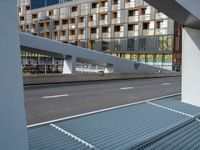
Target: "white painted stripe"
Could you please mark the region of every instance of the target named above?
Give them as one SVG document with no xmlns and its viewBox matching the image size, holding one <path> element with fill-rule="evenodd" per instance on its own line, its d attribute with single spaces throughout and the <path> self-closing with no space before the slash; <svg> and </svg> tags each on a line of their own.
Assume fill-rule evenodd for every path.
<svg viewBox="0 0 200 150">
<path fill-rule="evenodd" d="M 134 89 L 134 87 L 122 87 L 124 88 L 120 88 L 120 90 L 127 90 Z"/>
<path fill-rule="evenodd" d="M 133 105 L 135 105 L 148 102 L 157 100 L 170 97 L 181 95 L 181 93 L 175 93 L 177 94 L 173 94 L 159 97 L 154 98 L 147 100 L 145 100 L 137 102 L 126 104 L 117 106 L 104 109 L 90 112 L 76 115 L 62 118 L 48 121 L 35 124 L 29 125 L 26 127 L 29 128 L 42 125 L 53 123 L 57 122 L 71 119 L 80 117 L 89 115 L 102 112 L 111 110 L 125 107 Z"/>
<path fill-rule="evenodd" d="M 69 94 L 65 94 L 63 95 L 59 95 L 47 96 L 41 97 L 44 99 L 49 99 L 54 98 L 65 97 L 69 96 Z"/>
<path fill-rule="evenodd" d="M 191 118 L 194 118 L 196 116 L 189 114 L 185 113 L 174 109 L 172 109 L 168 107 L 163 106 L 158 104 L 156 104 L 152 102 L 147 101 L 148 104 L 161 108 L 167 110 L 180 114 Z"/>
<path fill-rule="evenodd" d="M 89 143 L 84 140 L 69 132 L 56 125 L 52 123 L 51 122 L 50 126 L 61 132 L 70 137 L 76 141 L 77 141 L 86 146 L 87 147 L 94 149 L 95 147 Z"/>
<path fill-rule="evenodd" d="M 172 84 L 170 83 L 162 83 L 161 85 L 163 86 L 170 85 Z"/>
</svg>

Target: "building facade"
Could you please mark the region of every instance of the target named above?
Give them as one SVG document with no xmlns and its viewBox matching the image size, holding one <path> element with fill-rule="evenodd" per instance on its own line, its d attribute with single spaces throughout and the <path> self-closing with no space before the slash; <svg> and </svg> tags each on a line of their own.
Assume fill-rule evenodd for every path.
<svg viewBox="0 0 200 150">
<path fill-rule="evenodd" d="M 41 4 L 37 3 L 37 0 L 19 0 L 18 5 L 19 11 L 19 31 L 28 32 L 34 35 L 42 36 L 47 38 L 56 40 L 86 48 L 107 53 L 116 56 L 139 62 L 161 67 L 171 70 L 180 70 L 181 62 L 181 27 L 171 19 L 142 0 L 65 0 L 48 0 L 40 1 Z"/>
</svg>

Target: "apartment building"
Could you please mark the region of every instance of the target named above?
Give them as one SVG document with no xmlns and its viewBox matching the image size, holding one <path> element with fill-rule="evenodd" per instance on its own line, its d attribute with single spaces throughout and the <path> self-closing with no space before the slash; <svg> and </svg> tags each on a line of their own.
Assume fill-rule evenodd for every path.
<svg viewBox="0 0 200 150">
<path fill-rule="evenodd" d="M 19 12 L 19 31 L 28 32 L 34 35 L 41 36 L 86 48 L 107 53 L 116 56 L 128 59 L 142 63 L 144 63 L 172 70 L 180 70 L 181 62 L 181 27 L 171 19 L 142 0 L 19 0 L 18 4 Z"/>
</svg>

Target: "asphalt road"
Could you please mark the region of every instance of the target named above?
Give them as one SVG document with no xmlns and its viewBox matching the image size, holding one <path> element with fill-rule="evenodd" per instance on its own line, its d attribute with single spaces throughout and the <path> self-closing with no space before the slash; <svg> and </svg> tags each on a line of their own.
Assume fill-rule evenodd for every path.
<svg viewBox="0 0 200 150">
<path fill-rule="evenodd" d="M 181 92 L 181 77 L 169 77 L 167 78 L 141 79 L 130 80 L 108 81 L 99 82 L 93 83 L 86 83 L 66 84 L 48 85 L 44 85 L 25 87 L 25 104 L 27 116 L 27 121 L 28 125 L 43 122 L 79 114 L 93 111 L 107 108 L 120 105 L 125 104 L 131 103 L 158 97 Z"/>
</svg>

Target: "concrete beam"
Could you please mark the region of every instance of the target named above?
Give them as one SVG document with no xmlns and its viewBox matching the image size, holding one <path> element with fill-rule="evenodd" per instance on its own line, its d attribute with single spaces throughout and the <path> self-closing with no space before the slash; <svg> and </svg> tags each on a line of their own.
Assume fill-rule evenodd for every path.
<svg viewBox="0 0 200 150">
<path fill-rule="evenodd" d="M 0 119 L 1 117 L 0 126 L 0 150 L 28 150 L 28 143 L 25 116 L 24 100 L 22 75 L 21 70 L 21 66 L 19 40 L 17 12 L 17 0 L 0 0 L 0 14 L 1 18 L 0 29 L 0 52 L 1 50 L 0 59 L 1 68 L 0 87 L 0 102 L 1 100 L 0 109 Z"/>
</svg>

